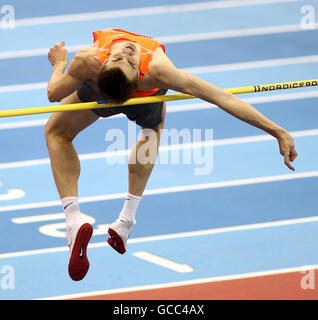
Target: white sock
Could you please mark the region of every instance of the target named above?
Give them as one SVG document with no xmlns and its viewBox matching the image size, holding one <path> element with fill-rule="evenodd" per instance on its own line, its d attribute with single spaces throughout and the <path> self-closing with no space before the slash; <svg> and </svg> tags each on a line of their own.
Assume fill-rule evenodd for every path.
<svg viewBox="0 0 318 320">
<path fill-rule="evenodd" d="M 135 217 L 138 206 L 140 201 L 142 197 L 136 196 L 129 193 L 127 193 L 123 208 L 119 216 L 119 218 L 122 218 L 131 222 L 134 224 L 136 223 Z"/>
<path fill-rule="evenodd" d="M 67 231 L 67 233 L 71 233 L 77 225 L 80 217 L 80 211 L 78 199 L 77 197 L 66 197 L 61 200 L 65 215 Z"/>
</svg>

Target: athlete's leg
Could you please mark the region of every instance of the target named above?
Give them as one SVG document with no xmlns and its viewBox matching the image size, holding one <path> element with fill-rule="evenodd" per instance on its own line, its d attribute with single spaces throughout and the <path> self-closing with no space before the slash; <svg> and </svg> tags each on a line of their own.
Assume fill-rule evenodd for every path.
<svg viewBox="0 0 318 320">
<path fill-rule="evenodd" d="M 78 192 L 77 184 L 80 173 L 80 162 L 76 151 L 72 142 L 76 135 L 84 129 L 96 121 L 99 117 L 90 110 L 83 110 L 79 111 L 71 111 L 54 113 L 50 118 L 45 127 L 45 135 L 50 157 L 52 170 L 56 185 L 61 198 L 77 196 Z M 73 94 L 63 100 L 61 104 L 81 103 L 78 97 L 76 91 Z"/>
<path fill-rule="evenodd" d="M 76 151 L 72 142 L 76 135 L 81 131 L 97 120 L 99 118 L 90 110 L 83 111 L 74 111 L 54 113 L 50 118 L 45 127 L 45 133 L 47 145 L 50 156 L 52 170 L 57 188 L 61 198 L 65 214 L 67 231 L 66 235 L 68 244 L 70 249 L 68 270 L 71 278 L 76 281 L 80 280 L 84 278 L 89 268 L 89 263 L 86 252 L 88 244 L 93 232 L 92 225 L 81 220 L 81 215 L 77 196 L 78 192 L 77 188 L 77 184 L 80 172 L 80 162 Z M 75 92 L 63 100 L 60 104 L 80 103 L 77 92 Z"/>
<path fill-rule="evenodd" d="M 129 170 L 129 193 L 133 195 L 141 197 L 143 193 L 157 158 L 160 139 L 161 131 L 163 129 L 166 111 L 166 102 L 164 102 L 163 107 L 161 122 L 156 128 L 152 129 L 142 129 L 142 133 L 141 136 L 132 150 L 129 157 L 129 162 L 128 166 Z"/>
<path fill-rule="evenodd" d="M 122 211 L 120 213 L 119 217 L 115 222 L 111 224 L 108 231 L 110 235 L 108 241 L 109 245 L 115 249 L 118 252 L 122 254 L 126 252 L 126 246 L 128 238 L 132 230 L 132 228 L 135 223 L 135 214 L 145 188 L 155 163 L 157 157 L 161 131 L 164 125 L 164 121 L 166 112 L 166 103 L 164 103 L 161 119 L 161 123 L 156 128 L 151 130 L 147 129 L 143 129 L 143 133 L 132 150 L 129 159 L 129 191 L 127 194 Z M 146 148 L 142 148 L 146 145 L 147 144 Z"/>
</svg>

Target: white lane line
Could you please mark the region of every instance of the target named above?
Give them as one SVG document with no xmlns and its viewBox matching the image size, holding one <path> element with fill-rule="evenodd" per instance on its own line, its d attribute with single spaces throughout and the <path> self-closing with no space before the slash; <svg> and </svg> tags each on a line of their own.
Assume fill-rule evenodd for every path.
<svg viewBox="0 0 318 320">
<path fill-rule="evenodd" d="M 45 165 L 50 164 L 50 159 L 48 158 L 45 158 L 41 159 L 31 160 L 12 162 L 4 163 L 0 164 L 0 169 L 9 169 L 23 167 L 36 166 L 41 165 Z M 98 158 L 102 156 L 103 155 L 98 155 Z"/>
<path fill-rule="evenodd" d="M 307 223 L 312 223 L 318 221 L 318 216 L 313 216 L 315 217 L 310 217 L 291 219 L 282 220 L 270 222 L 251 224 L 228 227 L 210 229 L 178 233 L 154 236 L 136 238 L 128 240 L 128 244 L 141 243 L 146 243 L 156 241 L 160 241 L 184 238 L 206 236 L 216 234 L 260 229 L 267 228 L 279 227 L 283 226 Z M 19 257 L 24 256 L 44 254 L 58 252 L 68 251 L 70 249 L 66 246 L 62 246 L 64 247 L 60 247 L 41 249 L 31 250 L 15 252 L 5 253 L 0 253 L 0 259 L 5 259 Z M 104 247 L 108 246 L 107 242 L 103 241 L 89 244 L 89 248 L 97 248 Z"/>
<path fill-rule="evenodd" d="M 0 123 L 0 130 L 16 129 L 20 128 L 24 128 L 40 126 L 44 126 L 48 120 L 48 118 L 45 119 L 33 120 L 20 121 L 4 123 Z"/>
<path fill-rule="evenodd" d="M 310 56 L 304 56 L 288 58 L 273 59 L 244 62 L 218 65 L 205 66 L 186 68 L 182 69 L 189 73 L 195 74 L 210 73 L 231 71 L 240 70 L 245 70 L 261 68 L 282 66 L 296 64 L 313 63 L 318 62 L 318 55 L 314 55 Z"/>
<path fill-rule="evenodd" d="M 47 221 L 58 220 L 64 220 L 65 218 L 65 214 L 63 213 L 53 213 L 51 214 L 39 215 L 24 217 L 13 218 L 12 221 L 13 223 L 20 224 L 30 223 Z"/>
<path fill-rule="evenodd" d="M 161 37 L 157 39 L 163 43 L 167 44 L 171 43 L 186 42 L 208 40 L 223 39 L 240 37 L 264 35 L 282 33 L 308 31 L 308 29 L 304 29 L 299 23 L 295 25 L 272 26 L 266 27 L 262 27 L 241 29 L 225 30 L 227 31 L 210 32 L 194 34 L 190 34 L 182 35 Z M 311 30 L 315 30 L 318 29 L 318 23 L 314 23 Z"/>
<path fill-rule="evenodd" d="M 261 27 L 254 28 L 234 29 L 222 31 L 217 31 L 201 33 L 156 37 L 157 40 L 165 44 L 170 44 L 174 43 L 187 42 L 207 40 L 224 39 L 240 37 L 265 35 L 272 34 L 307 31 L 314 30 L 318 30 L 318 23 L 314 23 L 311 29 L 304 29 L 300 24 L 292 25 Z M 39 49 L 25 50 L 12 51 L 4 52 L 0 52 L 0 59 L 8 59 L 23 58 L 27 57 L 47 55 L 50 49 L 51 48 L 37 48 Z M 73 53 L 76 52 L 82 48 L 92 44 L 85 44 L 81 45 L 68 46 L 66 47 L 69 53 Z"/>
<path fill-rule="evenodd" d="M 139 286 L 105 290 L 84 292 L 80 293 L 58 296 L 42 298 L 36 300 L 57 300 L 81 298 L 103 295 L 109 295 L 113 294 L 135 292 L 149 290 L 161 289 L 184 286 L 205 284 L 210 283 L 233 280 L 244 279 L 259 277 L 282 274 L 290 273 L 303 272 L 318 269 L 318 265 L 304 265 L 306 266 L 301 266 L 269 270 L 260 271 L 251 273 L 246 273 L 223 276 L 219 276 L 206 278 L 202 278 L 193 280 L 189 280 L 174 282 L 150 285 Z"/>
<path fill-rule="evenodd" d="M 103 11 L 87 13 L 50 16 L 24 19 L 18 19 L 14 22 L 16 27 L 21 27 L 45 24 L 52 24 L 69 22 L 86 21 L 102 19 L 110 19 L 126 17 L 140 16 L 160 14 L 169 14 L 185 12 L 189 12 L 211 10 L 215 9 L 236 7 L 249 6 L 262 5 L 280 3 L 300 2 L 302 0 L 239 0 L 241 1 L 233 0 L 214 1 L 194 3 L 175 5 L 157 6 L 137 8 L 127 9 L 122 9 L 107 11 Z"/>
<path fill-rule="evenodd" d="M 43 56 L 41 55 L 47 56 L 50 49 L 51 48 L 38 48 L 36 49 L 24 50 L 12 51 L 4 52 L 0 52 L 0 60 L 3 59 L 8 59 L 25 58 L 30 57 Z M 66 46 L 67 51 L 70 53 L 76 52 L 84 47 L 88 46 L 90 45 L 87 44 L 83 45 Z"/>
<path fill-rule="evenodd" d="M 318 98 L 318 90 L 314 91 L 298 92 L 293 93 L 281 94 L 272 95 L 248 98 L 240 98 L 250 104 L 271 103 L 271 102 L 286 101 L 303 99 Z M 206 102 L 200 103 L 185 104 L 175 105 L 167 105 L 167 113 L 181 112 L 197 110 L 215 109 L 218 108 L 217 106 Z M 5 123 L 0 123 L 0 130 L 16 129 L 29 127 L 44 126 L 48 120 L 48 118 L 45 119 L 20 121 Z M 123 114 L 119 114 L 112 117 L 112 118 L 122 118 L 127 117 Z M 109 121 L 111 118 L 105 119 L 100 117 L 99 121 Z"/>
<path fill-rule="evenodd" d="M 14 92 L 21 91 L 40 90 L 47 89 L 47 82 L 41 82 L 37 83 L 31 83 L 14 85 L 0 86 L 0 93 Z"/>
<path fill-rule="evenodd" d="M 186 264 L 181 264 L 176 262 L 156 255 L 149 252 L 144 251 L 140 251 L 138 252 L 133 252 L 132 254 L 137 257 L 144 260 L 163 267 L 180 273 L 187 273 L 195 271 L 192 267 Z"/>
<path fill-rule="evenodd" d="M 214 142 L 213 146 L 219 146 L 235 144 L 248 143 L 266 141 L 274 140 L 275 138 L 271 137 L 273 136 L 268 135 L 263 135 L 254 136 L 240 137 L 234 138 L 222 139 L 214 140 Z M 302 137 L 306 137 L 318 135 L 318 129 L 312 129 L 310 130 L 303 130 L 291 132 L 289 133 L 295 138 Z"/>
<path fill-rule="evenodd" d="M 307 171 L 309 172 L 294 173 L 270 176 L 250 178 L 234 180 L 215 182 L 200 184 L 180 186 L 171 187 L 145 190 L 144 196 L 170 193 L 202 190 L 209 189 L 229 187 L 256 184 L 290 180 L 306 178 L 318 177 L 318 171 Z M 61 206 L 60 200 L 51 201 L 25 204 L 4 206 L 0 206 L 0 212 L 9 212 L 13 211 L 30 209 L 51 207 L 56 206 Z M 118 193 L 95 196 L 83 197 L 79 199 L 79 203 L 86 203 L 98 201 L 104 201 L 125 198 L 126 194 L 125 192 L 123 193 Z"/>
<path fill-rule="evenodd" d="M 178 150 L 185 150 L 197 148 L 203 148 L 216 146 L 220 146 L 245 143 L 250 143 L 274 140 L 272 136 L 268 134 L 263 134 L 265 135 L 260 135 L 241 137 L 221 139 L 203 141 L 188 143 L 177 144 L 167 145 L 161 145 L 159 149 L 159 154 L 158 158 L 160 159 L 160 153 Z M 131 153 L 131 149 L 122 149 L 124 150 L 110 151 L 100 152 L 84 154 L 79 154 L 79 159 L 82 161 L 97 159 L 127 156 Z M 41 159 L 29 160 L 12 162 L 0 163 L 0 170 L 43 165 L 47 165 L 51 163 L 49 158 L 43 158 Z M 296 138 L 314 136 L 318 135 L 318 129 L 310 129 L 308 130 L 302 130 L 298 131 L 290 132 L 291 135 Z M 166 130 L 167 134 L 169 135 L 169 129 Z M 164 136 L 165 132 L 164 130 L 163 134 Z"/>
</svg>

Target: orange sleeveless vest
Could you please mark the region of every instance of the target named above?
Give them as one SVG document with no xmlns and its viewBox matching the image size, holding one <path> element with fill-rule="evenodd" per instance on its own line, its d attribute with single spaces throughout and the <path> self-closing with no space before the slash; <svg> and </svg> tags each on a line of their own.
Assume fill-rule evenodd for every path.
<svg viewBox="0 0 318 320">
<path fill-rule="evenodd" d="M 98 41 L 99 53 L 99 57 L 102 64 L 103 64 L 110 54 L 110 50 L 113 42 L 117 40 L 127 40 L 138 43 L 141 47 L 141 54 L 139 70 L 140 70 L 140 75 L 139 79 L 141 80 L 148 71 L 148 66 L 156 49 L 160 47 L 165 51 L 165 46 L 154 39 L 146 36 L 139 35 L 119 29 L 107 28 L 109 29 L 105 29 L 93 32 L 94 42 Z M 147 91 L 137 90 L 134 97 L 142 97 L 149 96 L 154 94 L 160 90 L 159 88 Z"/>
</svg>

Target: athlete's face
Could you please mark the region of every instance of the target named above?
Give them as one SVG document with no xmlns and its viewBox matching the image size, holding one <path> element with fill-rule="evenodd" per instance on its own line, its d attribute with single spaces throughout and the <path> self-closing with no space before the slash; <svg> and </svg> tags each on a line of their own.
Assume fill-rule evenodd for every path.
<svg viewBox="0 0 318 320">
<path fill-rule="evenodd" d="M 108 58 L 104 63 L 108 68 L 115 67 L 120 67 L 127 77 L 128 79 L 133 80 L 139 77 L 139 70 L 141 49 L 139 45 L 133 42 L 127 41 L 118 41 L 113 44 Z"/>
</svg>

